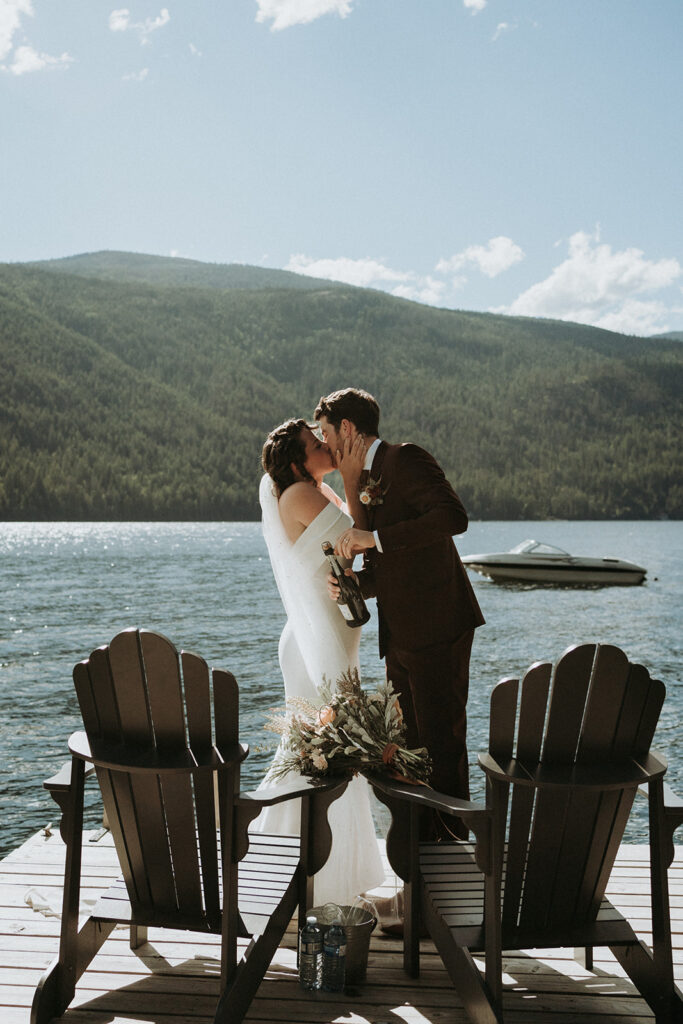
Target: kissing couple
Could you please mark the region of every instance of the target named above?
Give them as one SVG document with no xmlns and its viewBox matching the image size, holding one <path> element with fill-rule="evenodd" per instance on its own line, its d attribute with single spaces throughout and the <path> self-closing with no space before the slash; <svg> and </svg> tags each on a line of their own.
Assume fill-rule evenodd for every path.
<svg viewBox="0 0 683 1024">
<path fill-rule="evenodd" d="M 350 629 L 333 599 L 336 593 L 321 546 L 327 540 L 350 566 L 355 555 L 363 553 L 363 568 L 356 574 L 364 597 L 377 597 L 380 657 L 385 659 L 387 677 L 398 694 L 406 725 L 408 747 L 426 746 L 433 761 L 432 784 L 437 791 L 469 799 L 466 721 L 470 653 L 475 628 L 485 622 L 452 538 L 468 529 L 466 510 L 434 457 L 413 443 L 389 444 L 379 439 L 380 406 L 364 389 L 345 388 L 320 399 L 314 414 L 319 437 L 304 419 L 290 419 L 270 432 L 261 453 L 264 474 L 260 486 L 263 532 L 287 620 L 278 645 L 286 698 L 300 697 L 317 706 L 320 687 L 359 667 L 360 629 Z M 383 883 L 384 872 L 376 841 L 367 782 L 357 775 L 328 811 L 333 840 L 330 858 L 314 880 L 315 903 L 351 904 L 356 896 Z M 298 809 L 290 801 L 264 810 L 252 827 L 264 832 L 297 834 L 299 830 Z M 430 811 L 421 826 L 424 839 L 454 836 Z M 323 478 L 337 468 L 342 476 L 345 498 L 343 502 Z M 468 836 L 463 825 L 457 837 Z"/>
</svg>

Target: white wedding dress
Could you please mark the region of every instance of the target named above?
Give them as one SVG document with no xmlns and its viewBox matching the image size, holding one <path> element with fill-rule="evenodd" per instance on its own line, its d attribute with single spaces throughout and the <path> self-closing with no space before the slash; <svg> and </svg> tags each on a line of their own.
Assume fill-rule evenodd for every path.
<svg viewBox="0 0 683 1024">
<path fill-rule="evenodd" d="M 325 680 L 332 685 L 344 671 L 359 667 L 360 629 L 348 627 L 342 614 L 328 595 L 326 582 L 328 567 L 321 545 L 327 540 L 334 545 L 338 536 L 353 523 L 351 518 L 332 501 L 293 543 L 288 539 L 280 518 L 278 504 L 270 476 L 262 477 L 260 492 L 264 533 L 274 574 L 288 619 L 279 641 L 279 657 L 287 699 L 298 695 L 316 705 L 320 703 L 318 688 Z M 366 780 L 358 775 L 349 784 L 344 794 L 330 806 L 328 817 L 333 837 L 332 849 L 327 862 L 314 879 L 314 897 L 316 906 L 331 902 L 347 904 L 362 892 L 380 885 L 384 879 L 384 871 L 377 845 Z M 297 835 L 300 825 L 299 801 L 288 801 L 264 810 L 251 826 L 252 831 Z M 268 785 L 268 773 L 261 785 Z"/>
</svg>

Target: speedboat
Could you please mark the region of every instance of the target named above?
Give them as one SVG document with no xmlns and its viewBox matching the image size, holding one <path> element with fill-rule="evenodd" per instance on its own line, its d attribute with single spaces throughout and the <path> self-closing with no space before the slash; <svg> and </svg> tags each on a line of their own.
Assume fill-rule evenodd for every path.
<svg viewBox="0 0 683 1024">
<path fill-rule="evenodd" d="M 505 553 L 475 554 L 461 557 L 464 565 L 496 582 L 531 582 L 561 584 L 606 585 L 633 585 L 642 583 L 646 573 L 646 569 L 633 563 L 615 558 L 594 558 L 574 556 L 557 547 L 534 540 L 526 540 Z"/>
</svg>

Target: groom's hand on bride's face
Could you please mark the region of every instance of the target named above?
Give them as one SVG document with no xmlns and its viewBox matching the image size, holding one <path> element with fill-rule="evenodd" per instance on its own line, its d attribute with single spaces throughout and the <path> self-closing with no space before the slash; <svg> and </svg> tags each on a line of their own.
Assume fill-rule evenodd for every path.
<svg viewBox="0 0 683 1024">
<path fill-rule="evenodd" d="M 345 558 L 352 558 L 356 555 L 372 548 L 376 546 L 374 534 L 370 531 L 358 529 L 354 527 L 347 530 L 340 535 L 335 546 L 335 554 Z"/>
<path fill-rule="evenodd" d="M 355 485 L 363 468 L 366 452 L 365 440 L 360 434 L 354 438 L 348 437 L 344 439 L 342 448 L 337 449 L 334 455 L 336 466 L 341 473 L 346 485 L 350 482 Z"/>
</svg>

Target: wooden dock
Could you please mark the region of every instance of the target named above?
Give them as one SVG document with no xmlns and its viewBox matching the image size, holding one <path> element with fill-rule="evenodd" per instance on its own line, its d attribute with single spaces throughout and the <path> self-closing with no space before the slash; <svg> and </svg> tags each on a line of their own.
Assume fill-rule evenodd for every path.
<svg viewBox="0 0 683 1024">
<path fill-rule="evenodd" d="M 70 1010 L 59 1020 L 66 1024 L 210 1024 L 218 993 L 218 939 L 195 934 L 150 929 L 149 942 L 134 953 L 128 947 L 128 930 L 117 928 L 83 977 Z M 291 926 L 284 945 L 278 951 L 246 1019 L 257 1024 L 463 1024 L 468 1020 L 430 941 L 423 941 L 422 976 L 417 982 L 406 977 L 401 968 L 401 942 L 376 932 L 372 939 L 366 985 L 338 995 L 303 993 L 298 986 L 295 958 L 296 930 Z M 0 1021 L 4 1024 L 29 1024 L 31 999 L 41 973 L 58 952 L 59 920 L 28 905 L 60 906 L 64 847 L 57 833 L 46 837 L 41 832 L 0 862 Z M 655 1019 L 607 951 L 596 950 L 594 972 L 584 971 L 573 958 L 571 950 L 518 952 L 504 959 L 505 1013 L 508 1024 L 570 1024 L 585 1020 L 589 1024 L 644 1024 Z M 646 846 L 623 845 L 607 893 L 645 941 L 651 942 Z M 85 833 L 83 899 L 93 899 L 120 873 L 109 833 L 92 842 L 97 833 Z M 675 968 L 679 986 L 683 987 L 683 846 L 678 846 L 670 877 Z M 396 884 L 387 868 L 387 895 Z"/>
</svg>

